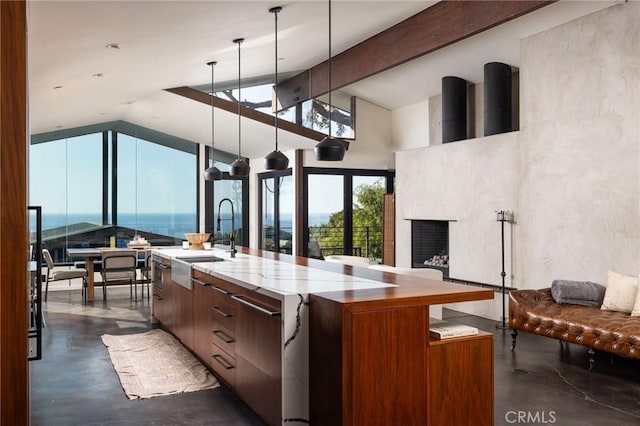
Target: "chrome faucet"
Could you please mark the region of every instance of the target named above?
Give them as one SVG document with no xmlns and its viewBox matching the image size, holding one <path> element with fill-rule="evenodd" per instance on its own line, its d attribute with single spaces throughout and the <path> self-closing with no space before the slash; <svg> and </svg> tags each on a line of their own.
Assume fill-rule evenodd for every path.
<svg viewBox="0 0 640 426">
<path fill-rule="evenodd" d="M 218 208 L 217 225 L 217 231 L 220 232 L 221 228 L 221 222 L 222 220 L 220 214 L 222 202 L 228 201 L 231 206 L 231 231 L 229 240 L 230 242 L 230 257 L 234 259 L 237 252 L 235 248 L 235 215 L 233 202 L 228 198 L 224 198 L 220 200 Z"/>
</svg>

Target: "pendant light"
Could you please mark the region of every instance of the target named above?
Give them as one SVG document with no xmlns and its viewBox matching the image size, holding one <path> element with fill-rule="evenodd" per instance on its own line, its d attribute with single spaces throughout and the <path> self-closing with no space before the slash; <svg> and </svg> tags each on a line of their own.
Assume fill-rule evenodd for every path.
<svg viewBox="0 0 640 426">
<path fill-rule="evenodd" d="M 332 83 L 332 76 L 331 63 L 332 59 L 331 48 L 331 0 L 328 1 L 329 29 L 329 48 L 328 71 L 328 114 L 329 130 L 328 135 L 317 144 L 314 149 L 316 160 L 321 161 L 339 161 L 343 160 L 345 153 L 345 148 L 344 141 L 341 140 L 332 136 L 332 122 L 331 117 L 333 108 L 331 99 Z"/>
<path fill-rule="evenodd" d="M 222 175 L 221 171 L 215 166 L 215 162 L 214 155 L 215 157 L 214 130 L 214 110 L 215 112 L 214 103 L 214 67 L 217 63 L 216 61 L 212 61 L 207 63 L 211 68 L 211 120 L 212 158 L 212 165 L 205 170 L 203 174 L 205 180 L 210 181 L 220 180 Z"/>
<path fill-rule="evenodd" d="M 282 7 L 274 7 L 269 10 L 269 12 L 274 14 L 275 22 L 275 83 L 274 88 L 275 92 L 274 101 L 275 102 L 274 109 L 275 120 L 274 124 L 275 130 L 275 150 L 268 154 L 264 159 L 264 163 L 265 169 L 270 170 L 282 171 L 287 169 L 290 160 L 280 151 L 278 149 L 278 101 L 278 54 L 277 43 L 278 29 L 277 24 L 278 14 L 282 9 Z"/>
<path fill-rule="evenodd" d="M 246 177 L 249 175 L 250 167 L 247 161 L 241 157 L 241 44 L 244 40 L 243 38 L 233 39 L 233 43 L 237 43 L 238 47 L 238 130 L 238 158 L 232 162 L 229 168 L 229 173 L 231 177 Z"/>
</svg>

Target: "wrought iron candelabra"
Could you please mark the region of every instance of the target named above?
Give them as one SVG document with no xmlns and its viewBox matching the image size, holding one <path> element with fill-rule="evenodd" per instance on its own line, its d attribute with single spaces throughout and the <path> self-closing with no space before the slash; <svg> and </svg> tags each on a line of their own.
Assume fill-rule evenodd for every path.
<svg viewBox="0 0 640 426">
<path fill-rule="evenodd" d="M 505 280 L 506 276 L 505 267 L 505 236 L 504 232 L 505 222 L 511 222 L 512 212 L 506 210 L 496 211 L 496 220 L 501 223 L 501 261 L 502 269 L 501 274 L 502 282 L 501 286 L 502 300 L 502 317 L 500 323 L 496 324 L 496 328 L 505 329 L 509 328 L 506 322 L 505 301 Z"/>
</svg>

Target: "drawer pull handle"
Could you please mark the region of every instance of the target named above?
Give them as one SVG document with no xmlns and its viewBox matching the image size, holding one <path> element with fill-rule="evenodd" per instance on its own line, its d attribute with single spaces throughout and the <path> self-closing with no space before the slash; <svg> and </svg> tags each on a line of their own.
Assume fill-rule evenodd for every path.
<svg viewBox="0 0 640 426">
<path fill-rule="evenodd" d="M 213 359 L 217 361 L 222 367 L 228 370 L 234 368 L 233 365 L 232 365 L 225 360 L 221 355 L 212 355 Z"/>
<path fill-rule="evenodd" d="M 223 294 L 227 295 L 231 295 L 232 293 L 227 291 L 224 289 L 215 285 L 213 285 L 212 288 L 217 291 Z"/>
<path fill-rule="evenodd" d="M 231 298 L 249 307 L 267 315 L 272 316 L 280 316 L 281 314 L 280 312 L 276 311 L 271 311 L 255 304 L 247 300 L 242 296 L 231 296 Z"/>
<path fill-rule="evenodd" d="M 227 313 L 216 307 L 215 306 L 211 308 L 213 311 L 226 318 L 229 318 L 233 316 L 233 314 Z"/>
<path fill-rule="evenodd" d="M 209 286 L 210 284 L 194 278 L 191 278 L 191 281 L 194 283 L 198 284 L 202 286 Z"/>
<path fill-rule="evenodd" d="M 220 338 L 223 341 L 228 344 L 234 342 L 234 339 L 224 333 L 224 332 L 220 330 L 216 330 L 212 332 L 214 333 L 213 334 Z"/>
</svg>

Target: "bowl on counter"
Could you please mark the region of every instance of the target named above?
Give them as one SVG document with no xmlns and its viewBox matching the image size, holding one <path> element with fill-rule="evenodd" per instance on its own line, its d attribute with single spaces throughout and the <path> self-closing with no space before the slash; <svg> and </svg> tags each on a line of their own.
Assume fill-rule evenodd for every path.
<svg viewBox="0 0 640 426">
<path fill-rule="evenodd" d="M 203 243 L 207 241 L 210 237 L 210 233 L 185 233 L 186 238 L 191 244 L 191 250 L 204 250 Z"/>
</svg>

